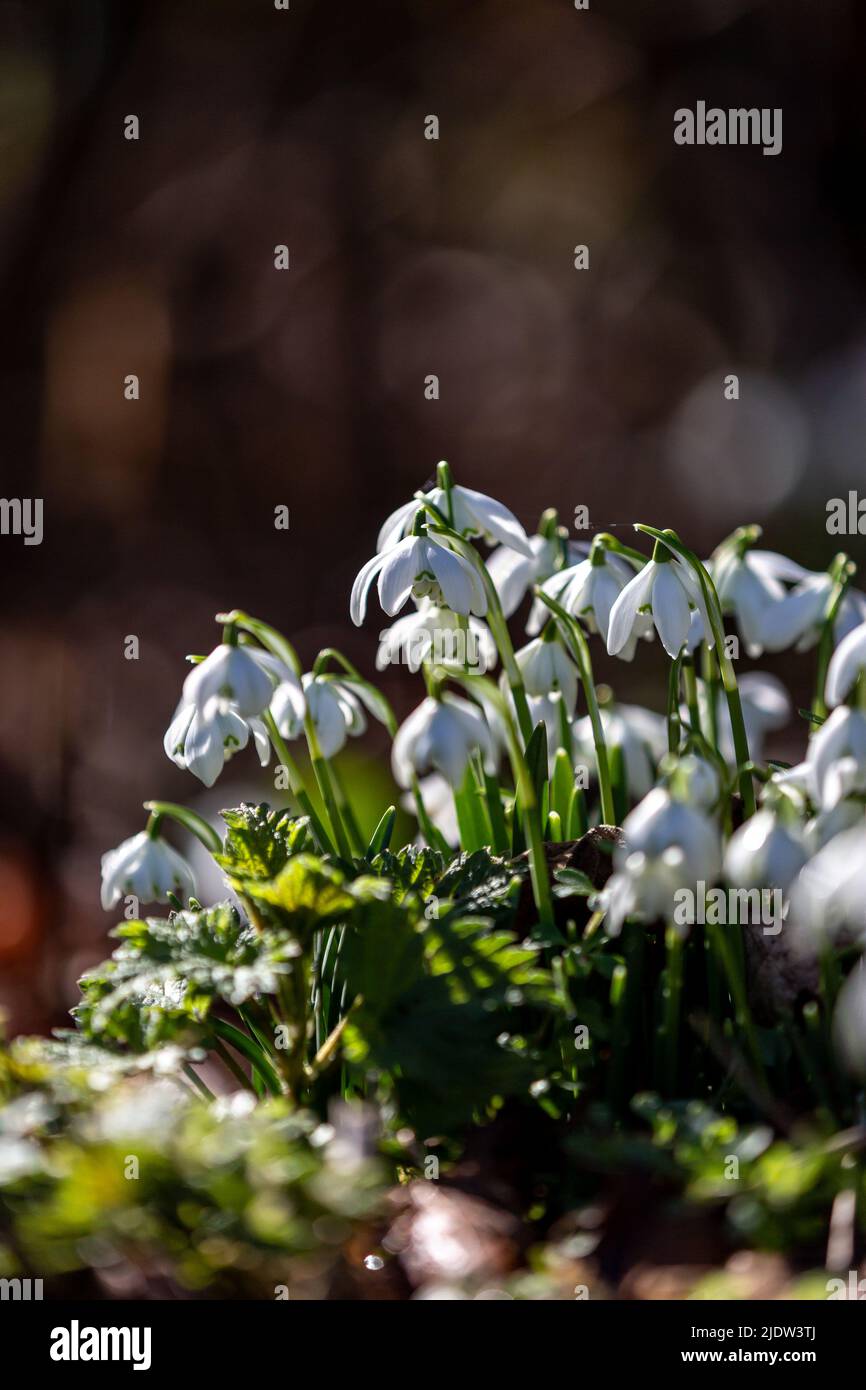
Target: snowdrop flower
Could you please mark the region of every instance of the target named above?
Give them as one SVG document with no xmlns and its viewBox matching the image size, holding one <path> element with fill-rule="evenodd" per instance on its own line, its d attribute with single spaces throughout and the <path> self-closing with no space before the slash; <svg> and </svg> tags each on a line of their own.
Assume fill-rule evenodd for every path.
<svg viewBox="0 0 866 1390">
<path fill-rule="evenodd" d="M 796 940 L 799 947 L 811 951 L 821 947 L 826 941 L 842 933 L 860 938 L 866 936 L 866 824 L 862 823 L 835 836 L 802 869 L 792 888 L 790 896 L 790 915 L 796 926 Z"/>
<path fill-rule="evenodd" d="M 102 856 L 101 865 L 101 902 L 104 909 L 108 910 L 125 895 L 132 895 L 145 902 L 166 901 L 169 892 L 189 897 L 196 891 L 191 869 L 184 858 L 159 836 L 152 836 L 145 830 L 126 840 Z"/>
<path fill-rule="evenodd" d="M 849 632 L 843 639 L 835 651 L 828 666 L 825 696 L 829 707 L 837 706 L 849 696 L 861 674 L 866 670 L 866 621 Z"/>
<path fill-rule="evenodd" d="M 531 558 L 507 546 L 498 547 L 487 559 L 486 565 L 498 595 L 504 616 L 508 618 L 514 614 L 530 588 L 548 579 L 554 574 L 557 562 L 562 554 L 563 543 L 556 537 L 535 535 L 529 538 Z M 531 636 L 537 635 L 549 616 L 549 611 L 540 600 L 534 599 L 525 630 Z M 590 547 L 586 542 L 565 542 L 565 561 L 570 567 L 589 554 Z"/>
<path fill-rule="evenodd" d="M 541 637 L 533 640 L 514 654 L 528 696 L 549 696 L 557 690 L 561 693 L 570 717 L 574 714 L 577 698 L 577 672 L 566 651 L 558 641 Z"/>
<path fill-rule="evenodd" d="M 376 667 L 380 671 L 393 664 L 405 663 L 412 673 L 416 673 L 427 659 L 435 663 L 457 662 L 482 675 L 495 665 L 497 658 L 496 646 L 486 624 L 475 618 L 468 619 L 468 632 L 451 609 L 439 607 L 423 599 L 416 612 L 399 619 L 380 633 Z"/>
<path fill-rule="evenodd" d="M 206 659 L 195 666 L 186 677 L 183 687 L 183 703 L 194 706 L 201 713 L 217 697 L 245 717 L 260 715 L 269 703 L 275 682 L 263 658 L 268 655 L 246 646 L 234 646 L 224 643 L 212 651 Z"/>
<path fill-rule="evenodd" d="M 302 679 L 303 696 L 299 703 L 294 686 L 284 683 L 276 689 L 271 705 L 271 712 L 280 734 L 287 739 L 295 739 L 303 731 L 305 710 L 312 721 L 323 758 L 332 758 L 343 748 L 349 735 L 356 736 L 366 731 L 367 723 L 362 704 L 355 692 L 348 684 L 333 678 L 306 673 Z"/>
<path fill-rule="evenodd" d="M 392 767 L 396 781 L 404 788 L 410 787 L 414 776 L 436 771 L 444 777 L 452 788 L 459 788 L 471 756 L 476 750 L 481 752 L 486 770 L 493 773 L 496 767 L 495 746 L 490 730 L 479 707 L 458 696 L 446 693 L 438 699 L 429 696 L 406 720 L 397 732 L 392 749 Z"/>
<path fill-rule="evenodd" d="M 679 798 L 703 810 L 710 810 L 718 801 L 722 788 L 718 770 L 708 759 L 693 753 L 688 753 L 677 759 L 671 773 L 671 785 Z"/>
<path fill-rule="evenodd" d="M 256 717 L 244 718 L 220 697 L 216 695 L 203 709 L 183 698 L 177 708 L 164 737 L 164 748 L 167 755 L 180 769 L 190 771 L 207 787 L 213 786 L 223 769 L 225 762 L 235 753 L 245 748 L 252 733 L 261 765 L 266 767 L 270 758 L 270 743 L 264 724 Z"/>
<path fill-rule="evenodd" d="M 611 655 L 621 654 L 635 635 L 642 635 L 642 616 L 649 610 L 663 646 L 671 658 L 676 658 L 689 638 L 692 608 L 700 613 L 711 646 L 712 636 L 700 586 L 685 564 L 665 552 L 659 541 L 653 558 L 624 586 L 611 608 L 606 647 Z"/>
<path fill-rule="evenodd" d="M 749 549 L 741 553 L 734 547 L 728 547 L 714 557 L 712 569 L 720 600 L 724 609 L 734 614 L 749 656 L 758 656 L 764 651 L 780 652 L 794 646 L 799 650 L 807 648 L 815 639 L 833 584 L 830 574 L 811 572 L 784 556 L 768 551 Z M 794 588 L 786 589 L 785 583 L 792 583 Z"/>
<path fill-rule="evenodd" d="M 481 617 L 487 612 L 487 600 L 483 585 L 474 568 L 466 559 L 450 550 L 434 536 L 412 534 L 368 561 L 362 568 L 353 585 L 350 606 L 351 621 L 358 627 L 363 623 L 369 589 L 378 574 L 378 591 L 382 609 L 392 617 L 404 606 L 411 593 L 418 599 L 428 597 L 438 606 L 445 604 L 455 612 L 465 616 L 472 614 Z"/>
<path fill-rule="evenodd" d="M 765 806 L 737 830 L 729 841 L 725 854 L 724 865 L 726 877 L 732 885 L 745 889 L 778 887 L 785 894 L 807 860 L 807 852 L 802 834 L 785 825 L 773 809 Z"/>
<path fill-rule="evenodd" d="M 801 587 L 815 593 L 815 613 L 813 623 L 806 627 L 796 643 L 795 650 L 800 653 L 810 650 L 820 639 L 828 601 L 833 583 L 831 575 L 819 574 L 808 577 Z M 849 587 L 842 600 L 833 623 L 833 642 L 838 646 L 848 634 L 866 621 L 866 594 Z"/>
<path fill-rule="evenodd" d="M 614 748 L 620 748 L 630 799 L 637 801 L 646 796 L 655 784 L 657 765 L 667 749 L 666 721 L 664 717 L 637 706 L 619 704 L 601 707 L 600 712 L 605 739 L 609 752 Z M 575 751 L 577 758 L 588 766 L 597 778 L 596 754 L 591 719 L 587 716 L 574 723 Z"/>
<path fill-rule="evenodd" d="M 645 920 L 672 919 L 678 890 L 714 881 L 720 871 L 721 857 L 718 832 L 710 820 L 700 811 L 674 798 L 665 788 L 655 787 L 623 821 L 624 843 L 614 851 L 614 874 L 600 896 L 599 903 L 608 913 L 607 930 L 610 935 L 618 934 L 626 917 L 638 914 Z"/>
<path fill-rule="evenodd" d="M 621 557 L 602 546 L 594 546 L 589 557 L 571 568 L 559 571 L 542 585 L 542 589 L 561 605 L 568 613 L 584 621 L 590 632 L 597 632 L 607 641 L 612 607 L 625 586 L 635 577 L 634 567 Z M 621 653 L 627 661 L 632 659 L 638 636 L 652 632 L 652 623 L 645 617 Z"/>
<path fill-rule="evenodd" d="M 831 808 L 848 795 L 866 792 L 866 714 L 845 706 L 839 706 L 810 738 L 805 765 L 801 765 L 811 797 L 823 809 Z"/>
<path fill-rule="evenodd" d="M 450 492 L 453 529 L 466 537 L 480 537 L 491 544 L 498 542 L 531 559 L 533 554 L 529 539 L 520 523 L 510 510 L 501 503 L 480 492 L 458 485 L 453 485 Z M 381 553 L 390 549 L 411 532 L 421 499 L 416 498 L 395 510 L 386 520 L 380 530 L 376 549 Z M 448 494 L 443 487 L 436 487 L 422 496 L 435 507 L 449 520 Z"/>
<path fill-rule="evenodd" d="M 776 611 L 787 595 L 783 580 L 794 583 L 806 577 L 809 571 L 777 553 L 728 544 L 717 551 L 710 562 L 710 567 L 723 610 L 734 614 L 749 654 L 756 655 L 764 648 L 768 627 L 772 625 Z"/>
<path fill-rule="evenodd" d="M 830 808 L 821 811 L 806 824 L 806 839 L 813 854 L 842 832 L 862 824 L 866 815 L 866 808 L 861 801 L 843 799 Z"/>
</svg>

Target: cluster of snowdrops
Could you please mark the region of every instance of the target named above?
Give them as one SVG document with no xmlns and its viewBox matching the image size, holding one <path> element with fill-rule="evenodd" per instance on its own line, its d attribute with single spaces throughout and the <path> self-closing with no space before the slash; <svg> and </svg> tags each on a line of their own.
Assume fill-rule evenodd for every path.
<svg viewBox="0 0 866 1390">
<path fill-rule="evenodd" d="M 760 547 L 757 527 L 741 527 L 703 563 L 674 533 L 638 523 L 639 549 L 605 533 L 577 543 L 548 511 L 532 536 L 501 502 L 458 484 L 441 464 L 436 484 L 390 515 L 351 592 L 351 619 L 362 625 L 374 591 L 391 624 L 379 633 L 377 667 L 401 660 L 424 682 L 425 697 L 400 725 L 376 685 L 331 647 L 304 673 L 292 643 L 264 621 L 239 610 L 217 615 L 222 640 L 209 655 L 194 656 L 164 741 L 167 756 L 209 788 L 243 749 L 270 768 L 277 803 L 224 809 L 221 830 L 186 805 L 149 800 L 145 828 L 103 857 L 102 904 L 122 916 L 111 957 L 84 975 L 73 1029 L 0 1047 L 0 1268 L 38 1274 L 96 1271 L 100 1285 L 169 1268 L 176 1285 L 259 1294 L 280 1286 L 357 1297 L 373 1276 L 416 1288 L 411 1212 L 437 1200 L 429 1162 L 457 1184 L 464 1156 L 493 1209 L 518 1172 L 533 1201 L 524 1215 L 570 1289 L 579 1280 L 608 1290 L 624 1268 L 615 1219 L 609 1260 L 603 1223 L 575 1237 L 594 1270 L 577 1272 L 572 1238 L 556 1243 L 584 1204 L 616 1203 L 630 1178 L 709 1207 L 713 1249 L 722 1215 L 727 1250 L 786 1251 L 791 1279 L 815 1274 L 820 1298 L 828 1270 L 852 1268 L 862 1251 L 863 1168 L 866 1029 L 866 604 L 845 554 L 817 574 Z M 419 828 L 414 844 L 395 845 L 396 806 L 368 825 L 353 803 L 341 752 L 373 719 L 391 734 L 393 777 Z M 621 703 L 592 674 L 597 643 L 627 663 L 658 640 L 669 660 L 656 711 Z M 737 650 L 787 652 L 815 672 L 810 708 L 795 712 L 780 680 L 755 670 L 737 677 Z M 191 860 L 165 838 L 173 822 L 203 843 L 227 885 L 223 900 L 201 903 Z M 767 736 L 801 721 L 802 762 L 766 761 Z M 462 1245 L 458 1296 L 484 1296 L 484 1271 L 467 1276 Z M 560 1297 L 544 1278 L 531 1297 Z M 141 905 L 157 902 L 169 911 L 144 917 Z M 522 611 L 529 640 L 513 644 Z"/>
<path fill-rule="evenodd" d="M 735 930 L 781 937 L 780 951 L 824 961 L 861 942 L 866 924 L 866 596 L 853 587 L 854 565 L 842 554 L 821 574 L 759 547 L 759 527 L 739 528 L 703 564 L 673 532 L 635 524 L 652 548 L 645 554 L 607 533 L 576 543 L 548 511 L 532 536 L 500 501 L 457 484 L 443 463 L 435 487 L 405 503 L 383 523 L 375 554 L 358 573 L 349 603 L 352 621 L 362 625 L 373 588 L 388 618 L 412 608 L 381 634 L 377 665 L 403 659 L 423 676 L 427 696 L 399 727 L 380 692 L 336 650 L 324 650 L 305 674 L 289 641 L 264 623 L 240 612 L 221 614 L 222 641 L 207 657 L 196 657 L 164 740 L 167 756 L 211 787 L 228 758 L 252 743 L 264 767 L 274 755 L 314 848 L 347 866 L 369 849 L 340 780 L 337 756 L 349 737 L 363 733 L 369 715 L 393 732 L 393 773 L 418 817 L 420 841 L 441 852 L 526 849 L 540 941 L 555 928 L 545 844 L 576 840 L 594 824 L 621 825 L 609 880 L 591 899 L 593 929 L 615 938 L 627 919 L 689 929 L 673 906 L 684 889 L 699 897 L 720 882 L 762 897 L 760 912 L 747 895 Z M 107 909 L 124 897 L 168 901 L 176 908 L 196 891 L 191 868 L 160 834 L 166 818 L 176 817 L 214 850 L 220 839 L 187 809 L 152 801 L 147 828 L 103 857 L 102 900 Z M 755 671 L 737 679 L 726 618 L 751 657 L 791 649 L 813 653 L 816 681 L 804 759 L 794 767 L 762 762 L 766 734 L 787 724 L 793 711 L 778 679 Z M 635 660 L 641 642 L 659 639 L 670 660 L 665 714 L 604 700 L 592 677 L 591 639 L 625 661 Z M 835 1001 L 837 1045 L 851 1070 L 866 1068 L 866 972 L 857 968 Z M 735 964 L 742 944 L 730 952 L 727 985 L 744 1021 L 748 1006 Z M 527 643 L 515 650 L 507 623 L 528 596 Z M 312 796 L 290 746 L 304 738 L 316 789 Z M 382 844 L 394 809 L 389 807 L 373 839 Z M 772 890 L 773 916 L 767 927 L 765 903 Z M 483 559 L 478 540 L 494 549 Z"/>
</svg>

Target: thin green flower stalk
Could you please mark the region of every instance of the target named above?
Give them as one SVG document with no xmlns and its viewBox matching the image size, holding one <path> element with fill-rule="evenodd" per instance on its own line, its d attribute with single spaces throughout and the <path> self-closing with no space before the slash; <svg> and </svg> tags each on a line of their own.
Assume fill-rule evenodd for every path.
<svg viewBox="0 0 866 1390">
<path fill-rule="evenodd" d="M 635 529 L 649 536 L 680 556 L 693 571 L 701 586 L 716 650 L 717 659 L 730 715 L 740 788 L 746 819 L 754 815 L 757 808 L 754 786 L 749 766 L 751 762 L 739 691 L 733 664 L 725 649 L 725 635 L 720 602 L 712 578 L 697 556 L 671 531 L 662 531 L 643 523 L 635 523 Z"/>
<path fill-rule="evenodd" d="M 683 654 L 681 662 L 681 673 L 686 703 L 689 713 L 692 734 L 701 737 L 703 733 L 699 702 L 696 672 L 693 658 L 687 654 Z"/>
<path fill-rule="evenodd" d="M 592 727 L 598 774 L 602 816 L 603 824 L 617 825 L 616 813 L 606 741 L 597 696 L 588 642 L 577 621 L 562 608 L 560 604 L 537 586 L 534 592 L 554 614 L 565 642 L 577 666 L 583 688 Z"/>
<path fill-rule="evenodd" d="M 486 618 L 503 666 L 514 701 L 520 732 L 525 746 L 532 734 L 532 723 L 524 684 L 515 656 L 514 649 L 496 589 L 482 558 L 473 545 L 447 524 L 434 506 L 423 501 L 420 505 L 431 517 L 430 530 L 447 538 L 454 549 L 474 566 L 484 586 L 488 607 Z"/>
<path fill-rule="evenodd" d="M 326 810 L 329 823 L 339 856 L 351 862 L 352 854 L 348 833 L 340 809 L 330 774 L 327 760 L 323 756 L 314 722 L 308 710 L 304 717 L 304 730 L 314 774 L 321 798 Z"/>
<path fill-rule="evenodd" d="M 322 852 L 331 855 L 336 854 L 336 847 L 330 833 L 318 813 L 304 785 L 300 768 L 291 754 L 285 741 L 280 734 L 270 710 L 266 710 L 262 716 L 267 732 L 281 764 L 286 770 L 291 794 L 309 820 L 312 832 Z"/>
<path fill-rule="evenodd" d="M 667 707 L 666 714 L 668 745 L 668 752 L 675 755 L 679 749 L 680 739 L 680 700 L 679 681 L 682 657 L 678 655 L 671 663 L 668 676 Z"/>
<path fill-rule="evenodd" d="M 834 626 L 840 609 L 857 569 L 856 565 L 843 551 L 836 555 L 828 568 L 833 584 L 822 621 L 818 650 L 815 689 L 812 705 L 813 712 L 820 718 L 826 718 L 828 711 L 825 698 L 827 673 L 834 646 Z"/>
<path fill-rule="evenodd" d="M 553 905 L 538 802 L 532 777 L 529 771 L 509 704 L 495 684 L 484 677 L 454 673 L 452 678 L 478 699 L 483 708 L 486 700 L 493 705 L 504 726 L 515 785 L 516 794 L 515 807 L 518 803 L 523 811 L 524 827 L 529 855 L 532 891 L 540 925 L 545 934 L 553 934 L 555 930 Z"/>
<path fill-rule="evenodd" d="M 142 805 L 150 814 L 146 829 L 147 834 L 153 839 L 158 835 L 161 823 L 164 818 L 172 819 L 181 825 L 195 836 L 212 855 L 222 852 L 222 841 L 212 826 L 193 810 L 177 803 L 155 800 L 149 800 Z"/>
</svg>

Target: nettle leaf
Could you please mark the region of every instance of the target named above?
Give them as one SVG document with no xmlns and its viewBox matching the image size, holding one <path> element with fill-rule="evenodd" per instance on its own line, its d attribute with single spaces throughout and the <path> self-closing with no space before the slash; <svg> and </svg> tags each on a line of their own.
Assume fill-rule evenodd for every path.
<svg viewBox="0 0 866 1390">
<path fill-rule="evenodd" d="M 112 934 L 122 940 L 110 959 L 86 974 L 81 981 L 82 1001 L 73 1012 L 86 1038 L 126 1043 L 138 1051 L 170 1041 L 191 1044 L 206 1035 L 205 1022 L 212 1005 L 219 999 L 236 1007 L 257 994 L 277 993 L 280 977 L 290 972 L 299 947 L 280 933 L 254 930 L 227 902 L 205 910 L 177 912 L 167 919 L 149 919 L 121 924 Z"/>
<path fill-rule="evenodd" d="M 55 1030 L 53 1038 L 24 1037 L 14 1040 L 10 1047 L 10 1054 L 16 1065 L 28 1075 L 31 1084 L 43 1084 L 63 1098 L 68 1099 L 79 1092 L 98 1091 L 101 1095 L 112 1084 L 122 1077 L 134 1075 L 174 1076 L 185 1062 L 201 1061 L 205 1055 L 200 1049 L 182 1047 L 174 1043 L 165 1044 L 145 1053 L 113 1050 L 88 1041 L 83 1034 L 69 1030 Z"/>
<path fill-rule="evenodd" d="M 374 872 L 389 880 L 393 886 L 394 897 L 399 901 L 408 893 L 415 892 L 424 900 L 433 894 L 435 884 L 445 871 L 445 857 L 437 850 L 427 847 L 408 846 L 395 853 L 386 851 L 376 856 L 371 865 Z"/>
<path fill-rule="evenodd" d="M 566 867 L 555 871 L 552 889 L 553 895 L 558 898 L 567 898 L 575 896 L 588 897 L 599 891 L 585 872 L 578 869 Z"/>
<path fill-rule="evenodd" d="M 352 914 L 356 903 L 357 882 L 350 891 L 341 872 L 310 853 L 292 856 L 278 875 L 268 882 L 250 882 L 245 885 L 244 893 L 266 922 L 288 930 L 296 940 L 307 940 L 317 930 L 343 921 Z"/>
<path fill-rule="evenodd" d="M 240 881 L 270 879 L 279 873 L 292 855 L 302 850 L 307 842 L 307 817 L 295 817 L 286 809 L 272 811 L 266 802 L 256 806 L 243 802 L 239 808 L 225 810 L 220 813 L 227 826 L 223 853 L 214 857 L 233 879 Z"/>
<path fill-rule="evenodd" d="M 487 918 L 446 916 L 440 920 L 418 920 L 408 905 L 385 903 L 348 931 L 344 947 L 347 980 L 360 1001 L 352 1012 L 344 1034 L 347 1059 L 362 1067 L 382 1073 L 393 1090 L 401 1113 L 425 1135 L 468 1123 L 497 1097 L 527 1092 L 544 1067 L 520 1033 L 521 1026 L 537 1028 L 543 1010 L 558 1006 L 551 978 L 540 966 L 537 950 L 519 943 Z"/>
<path fill-rule="evenodd" d="M 461 854 L 435 883 L 433 891 L 437 897 L 450 899 L 455 912 L 503 916 L 514 910 L 519 877 L 526 871 L 518 868 L 508 859 L 493 855 L 486 847 L 467 854 Z"/>
</svg>

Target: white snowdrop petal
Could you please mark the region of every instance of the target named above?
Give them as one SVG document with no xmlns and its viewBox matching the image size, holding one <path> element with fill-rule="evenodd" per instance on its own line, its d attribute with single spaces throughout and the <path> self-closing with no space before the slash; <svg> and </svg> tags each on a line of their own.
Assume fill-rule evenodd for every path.
<svg viewBox="0 0 866 1390">
<path fill-rule="evenodd" d="M 671 658 L 677 657 L 687 639 L 690 623 L 690 611 L 686 592 L 669 562 L 658 565 L 652 592 L 652 609 L 654 622 L 663 646 Z"/>
</svg>

